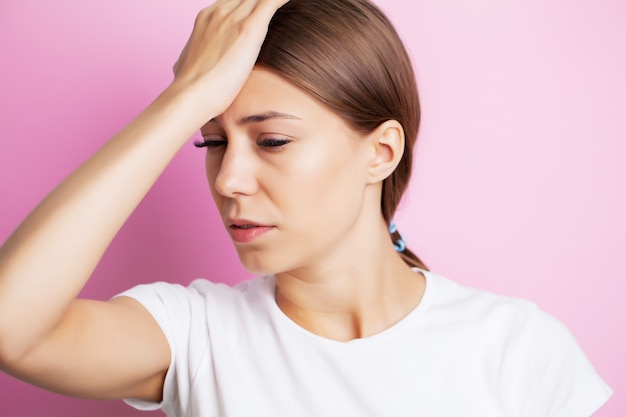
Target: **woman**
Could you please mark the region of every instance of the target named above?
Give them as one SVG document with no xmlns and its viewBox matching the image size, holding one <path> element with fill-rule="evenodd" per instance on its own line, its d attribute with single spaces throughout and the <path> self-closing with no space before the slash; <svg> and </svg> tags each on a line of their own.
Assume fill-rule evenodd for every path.
<svg viewBox="0 0 626 417">
<path fill-rule="evenodd" d="M 171 85 L 140 115 L 45 199 L 3 246 L 0 255 L 0 365 L 6 372 L 46 388 L 71 395 L 101 398 L 131 398 L 130 403 L 141 408 L 161 407 L 170 415 L 508 415 L 591 415 L 611 393 L 594 371 L 566 329 L 528 302 L 499 297 L 462 287 L 431 273 L 407 247 L 390 221 L 410 176 L 412 148 L 417 135 L 419 108 L 413 72 L 401 42 L 384 16 L 368 2 L 357 0 L 328 1 L 225 0 L 200 12 L 190 39 L 174 68 L 175 78 Z M 232 288 L 197 280 L 188 288 L 161 283 L 137 287 L 106 303 L 75 299 L 112 238 L 179 148 L 199 128 L 204 139 L 196 145 L 207 148 L 206 169 L 214 200 L 245 268 L 262 276 Z"/>
</svg>

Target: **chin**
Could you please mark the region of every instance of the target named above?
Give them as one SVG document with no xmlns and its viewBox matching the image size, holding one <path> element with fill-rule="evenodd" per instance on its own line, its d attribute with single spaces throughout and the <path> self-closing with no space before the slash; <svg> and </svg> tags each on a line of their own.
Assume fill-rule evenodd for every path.
<svg viewBox="0 0 626 417">
<path fill-rule="evenodd" d="M 255 275 L 273 275 L 279 272 L 280 272 L 273 268 L 268 267 L 264 265 L 254 264 L 252 264 L 241 262 L 242 266 L 249 272 Z"/>
<path fill-rule="evenodd" d="M 248 271 L 257 275 L 272 275 L 286 270 L 286 263 L 284 257 L 268 255 L 266 251 L 244 250 L 238 249 L 237 252 L 242 266 Z"/>
</svg>

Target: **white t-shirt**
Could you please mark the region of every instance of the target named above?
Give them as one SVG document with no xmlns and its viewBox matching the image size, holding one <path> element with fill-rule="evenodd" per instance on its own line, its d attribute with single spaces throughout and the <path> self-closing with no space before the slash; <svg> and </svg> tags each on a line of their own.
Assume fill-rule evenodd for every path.
<svg viewBox="0 0 626 417">
<path fill-rule="evenodd" d="M 329 340 L 307 331 L 288 318 L 277 306 L 274 296 L 275 285 L 273 276 L 263 276 L 232 287 L 197 279 L 188 288 L 177 284 L 159 283 L 138 286 L 122 294 L 136 299 L 149 310 L 161 327 L 169 342 L 172 355 L 164 386 L 163 403 L 157 404 L 126 400 L 138 409 L 162 408 L 169 417 L 192 417 L 226 416 L 231 417 L 342 416 L 427 416 L 497 417 L 522 416 L 588 417 L 611 396 L 612 391 L 596 373 L 570 333 L 562 324 L 527 301 L 499 296 L 462 286 L 430 272 L 422 271 L 426 278 L 426 291 L 418 307 L 393 327 L 370 337 L 344 342 Z"/>
</svg>

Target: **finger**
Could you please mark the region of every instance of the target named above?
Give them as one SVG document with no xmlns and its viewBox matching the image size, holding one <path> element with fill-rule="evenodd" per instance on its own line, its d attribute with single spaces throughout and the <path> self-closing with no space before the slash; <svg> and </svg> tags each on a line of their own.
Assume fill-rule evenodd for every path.
<svg viewBox="0 0 626 417">
<path fill-rule="evenodd" d="M 253 12 L 257 5 L 259 1 L 257 0 L 244 0 L 240 2 L 238 7 L 233 11 L 231 15 L 234 20 L 239 21 L 246 19 Z"/>
<path fill-rule="evenodd" d="M 216 17 L 221 18 L 225 18 L 238 8 L 242 2 L 242 0 L 219 0 L 207 9 L 207 13 L 210 18 Z M 204 20 L 208 21 L 209 19 Z"/>
<path fill-rule="evenodd" d="M 198 35 L 198 34 L 203 32 L 209 23 L 216 14 L 223 19 L 223 17 L 227 15 L 239 5 L 242 0 L 219 0 L 200 10 L 196 16 L 193 28 L 189 37 L 186 43 L 181 51 L 177 60 L 173 66 L 173 72 L 176 75 L 189 50 L 190 45 Z"/>
<path fill-rule="evenodd" d="M 288 0 L 259 0 L 254 10 L 250 15 L 250 19 L 257 23 L 261 24 L 262 22 L 266 28 L 272 17 L 278 9 L 288 2 Z"/>
</svg>

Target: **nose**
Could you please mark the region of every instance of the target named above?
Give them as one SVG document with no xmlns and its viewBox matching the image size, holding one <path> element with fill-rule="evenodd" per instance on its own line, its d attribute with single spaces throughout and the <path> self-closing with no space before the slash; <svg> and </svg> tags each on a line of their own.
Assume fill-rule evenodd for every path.
<svg viewBox="0 0 626 417">
<path fill-rule="evenodd" d="M 228 198 L 233 198 L 244 195 L 252 195 L 257 191 L 256 165 L 253 151 L 245 146 L 238 146 L 231 141 L 227 146 L 218 169 L 214 184 L 215 191 L 221 195 Z"/>
</svg>

